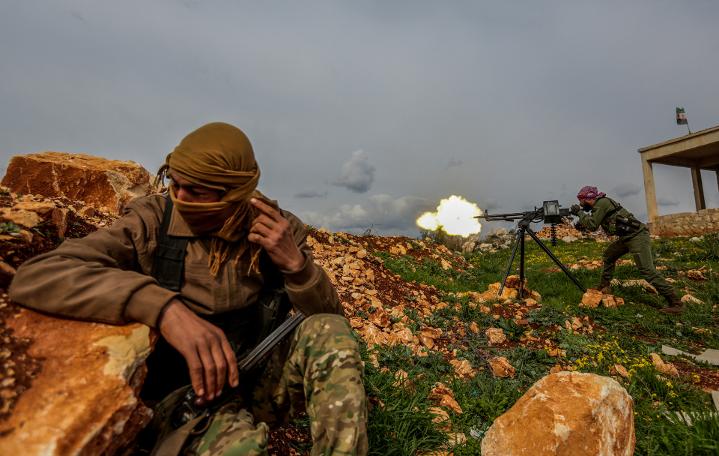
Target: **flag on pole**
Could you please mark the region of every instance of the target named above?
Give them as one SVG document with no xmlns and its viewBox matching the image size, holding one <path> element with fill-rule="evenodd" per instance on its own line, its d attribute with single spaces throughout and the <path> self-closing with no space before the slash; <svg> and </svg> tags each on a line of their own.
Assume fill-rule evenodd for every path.
<svg viewBox="0 0 719 456">
<path fill-rule="evenodd" d="M 677 125 L 688 125 L 688 121 L 686 116 L 685 109 L 682 107 L 676 107 L 676 121 Z"/>
</svg>

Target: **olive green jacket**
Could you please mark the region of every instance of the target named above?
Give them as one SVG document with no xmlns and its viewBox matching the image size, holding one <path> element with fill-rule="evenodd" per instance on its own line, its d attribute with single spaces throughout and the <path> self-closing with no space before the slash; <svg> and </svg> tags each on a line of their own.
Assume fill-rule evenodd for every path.
<svg viewBox="0 0 719 456">
<path fill-rule="evenodd" d="M 601 226 L 606 233 L 612 235 L 616 235 L 616 217 L 620 216 L 629 218 L 634 216 L 628 210 L 622 207 L 613 199 L 606 197 L 599 197 L 596 201 L 590 213 L 582 212 L 579 213 L 579 223 L 580 227 L 589 231 L 595 231 Z M 620 210 L 614 211 L 615 208 Z"/>
<path fill-rule="evenodd" d="M 154 327 L 162 310 L 172 299 L 177 298 L 198 314 L 212 315 L 249 306 L 256 302 L 264 281 L 259 273 L 248 274 L 249 264 L 245 257 L 236 264 L 231 260 L 225 263 L 216 277 L 210 275 L 208 265 L 209 239 L 194 235 L 174 208 L 168 230 L 169 235 L 189 237 L 186 252 L 183 285 L 179 293 L 161 287 L 151 273 L 166 199 L 159 194 L 135 199 L 126 208 L 123 215 L 109 228 L 99 230 L 81 239 L 66 240 L 55 250 L 30 259 L 19 268 L 9 290 L 11 299 L 30 308 L 69 317 L 116 324 L 138 321 Z M 284 275 L 286 288 L 292 305 L 307 315 L 319 313 L 343 313 L 337 294 L 323 269 L 313 262 L 311 250 L 306 241 L 307 230 L 297 217 L 286 211 L 281 212 L 290 222 L 296 243 L 305 257 L 305 264 L 299 272 Z"/>
</svg>

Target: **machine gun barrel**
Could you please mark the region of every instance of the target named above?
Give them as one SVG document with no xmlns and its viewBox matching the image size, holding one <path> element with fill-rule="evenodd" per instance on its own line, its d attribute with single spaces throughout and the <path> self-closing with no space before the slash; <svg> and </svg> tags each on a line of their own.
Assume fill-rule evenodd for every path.
<svg viewBox="0 0 719 456">
<path fill-rule="evenodd" d="M 557 200 L 544 201 L 542 206 L 531 211 L 518 212 L 495 214 L 486 213 L 475 217 L 490 221 L 509 221 L 522 220 L 522 223 L 538 222 L 543 221 L 544 223 L 555 224 L 561 223 L 563 217 L 570 216 L 570 211 L 566 208 L 562 208 Z"/>
<path fill-rule="evenodd" d="M 474 217 L 483 219 L 487 221 L 511 221 L 520 220 L 528 217 L 533 218 L 541 216 L 541 208 L 533 211 L 519 212 L 506 213 L 494 214 L 485 213 L 481 215 Z"/>
</svg>

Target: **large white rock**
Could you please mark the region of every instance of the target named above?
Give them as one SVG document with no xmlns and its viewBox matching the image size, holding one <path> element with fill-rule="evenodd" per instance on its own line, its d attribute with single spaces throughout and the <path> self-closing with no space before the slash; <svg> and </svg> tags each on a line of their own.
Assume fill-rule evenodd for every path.
<svg viewBox="0 0 719 456">
<path fill-rule="evenodd" d="M 481 447 L 483 456 L 578 456 L 587 455 L 598 456 L 633 455 L 635 440 L 632 398 L 622 386 L 613 379 L 593 374 L 564 371 L 548 375 L 537 382 L 504 414 L 497 418 L 485 435 Z"/>
</svg>

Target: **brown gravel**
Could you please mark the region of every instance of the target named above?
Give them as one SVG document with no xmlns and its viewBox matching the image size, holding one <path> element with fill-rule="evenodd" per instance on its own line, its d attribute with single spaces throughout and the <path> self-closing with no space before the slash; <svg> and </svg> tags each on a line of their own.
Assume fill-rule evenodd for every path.
<svg viewBox="0 0 719 456">
<path fill-rule="evenodd" d="M 28 339 L 15 337 L 12 330 L 7 327 L 5 321 L 15 316 L 20 308 L 10 302 L 4 289 L 0 289 L 0 420 L 7 418 L 11 413 L 20 396 L 30 387 L 32 380 L 40 371 L 42 367 L 42 359 L 37 359 L 30 356 L 26 353 L 33 342 Z"/>
<path fill-rule="evenodd" d="M 305 455 L 309 455 L 312 444 L 312 441 L 309 427 L 290 423 L 270 430 L 268 452 L 270 456 Z"/>
<path fill-rule="evenodd" d="M 687 360 L 676 358 L 671 361 L 676 367 L 681 377 L 707 392 L 712 391 L 719 391 L 719 370 L 715 368 L 708 368 L 699 366 Z"/>
</svg>

